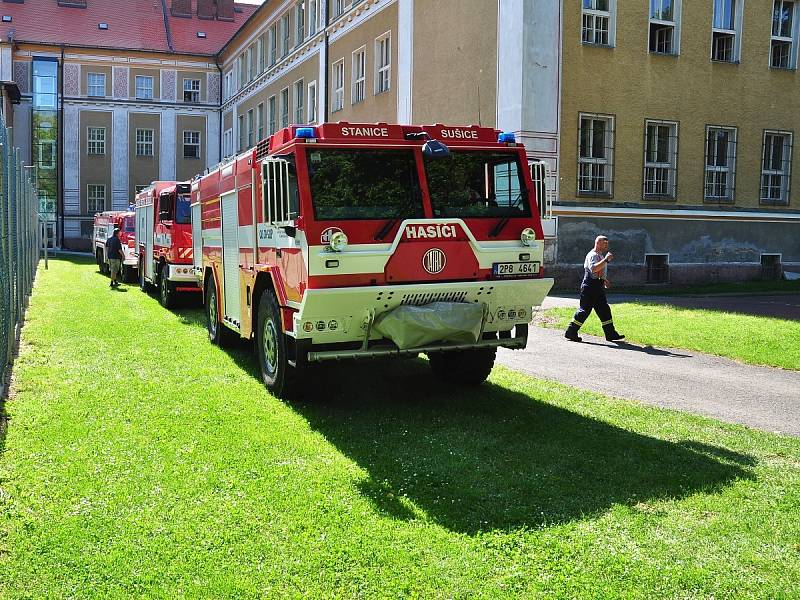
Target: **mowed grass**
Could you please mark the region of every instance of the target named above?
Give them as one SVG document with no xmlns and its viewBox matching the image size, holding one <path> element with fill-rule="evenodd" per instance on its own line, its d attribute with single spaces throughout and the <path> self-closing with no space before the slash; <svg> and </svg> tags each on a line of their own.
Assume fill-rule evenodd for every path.
<svg viewBox="0 0 800 600">
<path fill-rule="evenodd" d="M 330 366 L 308 378 L 314 391 L 295 403 L 277 402 L 261 386 L 247 345 L 228 351 L 208 345 L 199 308 L 167 311 L 135 288 L 113 293 L 92 265 L 57 261 L 39 275 L 6 412 L 10 418 L 0 460 L 0 598 L 275 598 L 760 597 L 796 597 L 800 592 L 800 440 L 585 393 L 497 368 L 489 383 L 476 389 L 449 388 L 433 379 L 424 360 Z"/>
<path fill-rule="evenodd" d="M 685 308 L 664 304 L 630 302 L 611 305 L 615 326 L 626 335 L 626 341 L 658 347 L 683 348 L 730 358 L 750 364 L 778 367 L 786 369 L 800 369 L 800 321 L 739 314 L 712 310 Z M 542 313 L 541 325 L 566 329 L 575 311 L 570 308 L 553 308 Z M 603 332 L 597 315 L 593 312 L 580 331 L 589 335 L 602 336 Z"/>
</svg>

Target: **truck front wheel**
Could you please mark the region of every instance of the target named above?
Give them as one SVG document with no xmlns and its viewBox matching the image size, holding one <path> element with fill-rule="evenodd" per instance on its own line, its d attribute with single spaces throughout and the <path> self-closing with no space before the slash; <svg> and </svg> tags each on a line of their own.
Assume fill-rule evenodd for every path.
<svg viewBox="0 0 800 600">
<path fill-rule="evenodd" d="M 297 390 L 297 378 L 296 368 L 289 365 L 286 336 L 283 331 L 279 307 L 275 295 L 269 290 L 264 290 L 258 306 L 256 340 L 258 359 L 263 382 L 269 391 L 278 398 L 288 398 Z"/>
<path fill-rule="evenodd" d="M 205 308 L 207 323 L 207 330 L 211 343 L 224 347 L 231 345 L 234 338 L 234 332 L 229 329 L 222 324 L 219 316 L 218 305 L 218 297 L 215 282 L 212 276 L 208 282 L 205 293 Z"/>
<path fill-rule="evenodd" d="M 441 379 L 450 383 L 472 385 L 479 385 L 487 379 L 494 365 L 496 354 L 496 348 L 477 348 L 468 350 L 434 353 L 428 355 L 430 365 L 435 375 Z"/>
</svg>

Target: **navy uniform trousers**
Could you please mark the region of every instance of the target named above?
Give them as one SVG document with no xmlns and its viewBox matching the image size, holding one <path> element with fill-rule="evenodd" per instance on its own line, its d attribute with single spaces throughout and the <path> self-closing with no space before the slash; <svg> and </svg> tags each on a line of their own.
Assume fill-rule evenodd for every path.
<svg viewBox="0 0 800 600">
<path fill-rule="evenodd" d="M 611 341 L 624 338 L 614 328 L 611 310 L 606 297 L 603 279 L 594 279 L 586 275 L 581 285 L 580 292 L 579 309 L 574 315 L 565 335 L 569 339 L 579 340 L 578 331 L 594 309 L 602 325 L 607 340 Z"/>
</svg>

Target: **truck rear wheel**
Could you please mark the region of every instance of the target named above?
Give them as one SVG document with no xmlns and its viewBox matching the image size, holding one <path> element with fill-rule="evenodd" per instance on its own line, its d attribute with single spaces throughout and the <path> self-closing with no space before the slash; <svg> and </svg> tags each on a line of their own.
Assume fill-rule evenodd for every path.
<svg viewBox="0 0 800 600">
<path fill-rule="evenodd" d="M 434 353 L 428 355 L 430 365 L 435 375 L 441 379 L 450 383 L 473 385 L 479 385 L 487 379 L 494 365 L 496 354 L 496 348 L 477 348 L 468 350 Z"/>
<path fill-rule="evenodd" d="M 169 281 L 168 277 L 169 267 L 165 263 L 162 267 L 159 279 L 159 299 L 160 303 L 163 307 L 168 309 L 173 306 L 175 293 L 173 284 Z"/>
<path fill-rule="evenodd" d="M 269 391 L 278 398 L 287 398 L 297 391 L 297 369 L 289 364 L 287 342 L 282 326 L 280 311 L 275 295 L 269 290 L 264 290 L 259 303 L 257 319 L 256 343 L 259 365 L 263 382 Z"/>
<path fill-rule="evenodd" d="M 223 325 L 220 318 L 218 308 L 218 300 L 216 287 L 213 276 L 211 277 L 206 288 L 205 295 L 205 308 L 207 323 L 207 328 L 209 339 L 213 344 L 225 347 L 231 345 L 234 339 L 234 332 Z"/>
</svg>

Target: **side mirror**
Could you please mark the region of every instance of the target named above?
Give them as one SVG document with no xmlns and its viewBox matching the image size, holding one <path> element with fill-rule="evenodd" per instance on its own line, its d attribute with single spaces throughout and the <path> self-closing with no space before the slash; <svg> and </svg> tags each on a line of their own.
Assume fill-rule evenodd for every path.
<svg viewBox="0 0 800 600">
<path fill-rule="evenodd" d="M 428 158 L 435 159 L 446 158 L 450 157 L 450 152 L 448 147 L 444 144 L 434 139 L 430 139 L 423 145 L 422 150 L 423 155 Z"/>
</svg>

